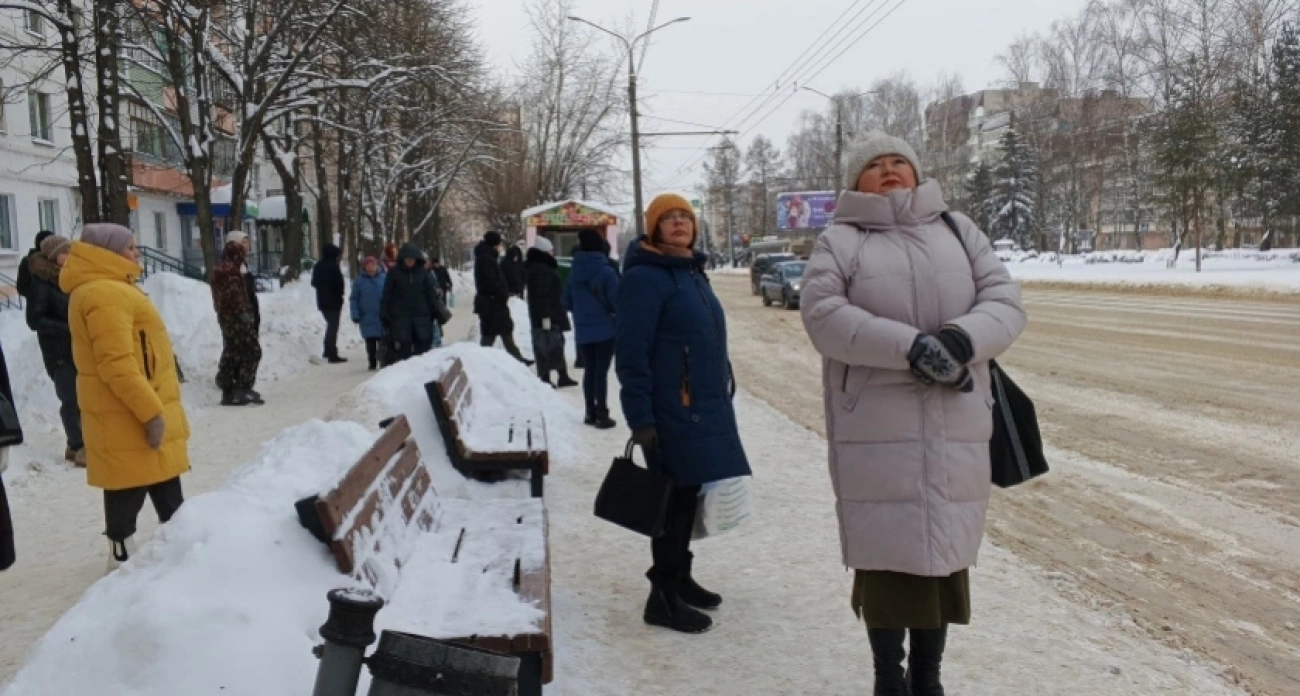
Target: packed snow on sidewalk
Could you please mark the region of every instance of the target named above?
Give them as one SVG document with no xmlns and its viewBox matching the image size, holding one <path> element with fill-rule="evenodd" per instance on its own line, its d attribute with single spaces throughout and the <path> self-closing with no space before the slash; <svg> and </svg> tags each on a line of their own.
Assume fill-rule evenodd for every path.
<svg viewBox="0 0 1300 696">
<path fill-rule="evenodd" d="M 1172 248 L 1149 252 L 1121 251 L 1095 252 L 1084 255 L 1059 258 L 1054 254 L 1036 256 L 1018 255 L 1007 261 L 1007 266 L 1013 277 L 1023 281 L 1054 282 L 1077 284 L 1112 284 L 1138 286 L 1163 286 L 1229 287 L 1238 289 L 1280 292 L 1300 292 L 1300 250 L 1279 250 L 1263 252 L 1245 250 L 1203 251 L 1202 272 L 1195 272 L 1195 250 L 1183 250 L 1171 268 L 1174 257 Z"/>
<path fill-rule="evenodd" d="M 60 405 L 44 366 L 36 334 L 27 327 L 24 310 L 0 310 L 0 338 L 26 443 L 10 451 L 10 469 L 5 476 L 6 485 L 23 486 L 29 477 L 72 467 L 63 461 L 64 434 L 59 415 Z M 154 273 L 141 284 L 160 312 L 187 381 L 182 387 L 186 410 L 193 415 L 199 408 L 215 405 L 221 397 L 214 380 L 223 344 L 208 284 L 170 273 Z M 293 283 L 276 292 L 259 294 L 262 358 L 258 373 L 259 382 L 281 380 L 309 367 L 311 357 L 321 355 L 325 324 L 315 305 L 315 292 L 306 281 Z M 341 351 L 361 343 L 356 327 L 344 316 L 339 337 Z"/>
<path fill-rule="evenodd" d="M 343 401 L 338 415 L 353 414 L 364 422 L 313 420 L 284 431 L 265 445 L 258 457 L 232 474 L 218 490 L 191 499 L 120 569 L 96 583 L 35 646 L 3 696 L 172 696 L 176 694 L 215 693 L 255 696 L 309 691 L 318 664 L 311 652 L 329 608 L 324 595 L 332 588 L 355 586 L 355 580 L 338 573 L 329 551 L 298 524 L 293 503 L 303 497 L 328 491 L 378 436 L 377 419 L 405 411 L 412 421 L 424 464 L 432 471 L 443 522 L 489 524 L 463 497 L 485 498 L 513 494 L 516 499 L 479 503 L 494 508 L 537 507 L 521 481 L 492 486 L 465 481 L 451 468 L 424 395 L 424 382 L 438 377 L 453 357 L 461 357 L 475 380 L 476 406 L 506 403 L 570 416 L 571 407 L 503 352 L 465 345 L 438 351 L 383 370 Z M 437 560 L 446 540 L 429 534 L 430 554 L 417 547 L 405 571 L 421 581 L 399 584 L 388 606 L 377 616 L 377 627 L 436 635 L 469 631 L 487 635 L 534 631 L 540 612 L 505 589 L 450 570 Z M 503 539 L 501 545 L 537 545 L 528 539 Z M 468 606 L 484 608 L 474 614 L 463 611 Z"/>
</svg>

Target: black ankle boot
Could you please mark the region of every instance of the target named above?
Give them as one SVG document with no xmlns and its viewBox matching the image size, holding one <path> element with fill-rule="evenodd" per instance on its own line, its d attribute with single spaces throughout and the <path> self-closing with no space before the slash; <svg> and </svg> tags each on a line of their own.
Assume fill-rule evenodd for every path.
<svg viewBox="0 0 1300 696">
<path fill-rule="evenodd" d="M 946 642 L 947 627 L 939 629 L 923 630 L 911 629 L 910 634 L 910 644 L 908 684 L 912 696 L 946 696 L 940 681 L 941 664 Z"/>
<path fill-rule="evenodd" d="M 588 406 L 585 416 L 584 421 L 584 425 L 592 426 L 595 425 L 597 418 L 595 410 L 589 407 Z"/>
<path fill-rule="evenodd" d="M 712 610 L 717 608 L 721 605 L 723 598 L 719 594 L 711 592 L 703 588 L 693 579 L 691 570 L 693 563 L 693 554 L 688 553 L 687 560 L 680 578 L 678 594 L 686 604 L 697 609 Z"/>
<path fill-rule="evenodd" d="M 868 634 L 872 651 L 875 680 L 873 696 L 909 696 L 904 677 L 903 659 L 905 655 L 904 648 L 906 629 L 888 629 L 868 628 Z"/>
<path fill-rule="evenodd" d="M 690 634 L 704 633 L 712 627 L 712 618 L 688 606 L 676 592 L 663 585 L 653 585 L 644 610 L 644 621 L 648 624 Z"/>
<path fill-rule="evenodd" d="M 597 429 L 606 430 L 611 429 L 617 426 L 617 422 L 610 418 L 609 415 L 608 409 L 601 409 L 596 414 L 592 423 Z"/>
</svg>

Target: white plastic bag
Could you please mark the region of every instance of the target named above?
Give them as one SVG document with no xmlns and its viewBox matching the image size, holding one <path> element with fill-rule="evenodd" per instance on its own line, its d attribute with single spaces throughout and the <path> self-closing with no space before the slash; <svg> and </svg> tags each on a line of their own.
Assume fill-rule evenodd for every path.
<svg viewBox="0 0 1300 696">
<path fill-rule="evenodd" d="M 753 499 L 749 476 L 727 479 L 702 486 L 692 538 L 696 540 L 719 535 L 732 530 L 744 523 L 753 513 Z"/>
</svg>

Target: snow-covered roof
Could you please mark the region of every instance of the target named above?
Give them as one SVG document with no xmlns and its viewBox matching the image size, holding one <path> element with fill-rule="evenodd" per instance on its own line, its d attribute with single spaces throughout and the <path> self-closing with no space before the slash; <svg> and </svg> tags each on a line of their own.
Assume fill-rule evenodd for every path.
<svg viewBox="0 0 1300 696">
<path fill-rule="evenodd" d="M 231 204 L 233 192 L 232 185 L 229 184 L 213 188 L 211 192 L 211 202 L 214 206 L 223 204 L 227 205 Z"/>
<path fill-rule="evenodd" d="M 286 201 L 284 196 L 271 196 L 262 200 L 258 205 L 258 220 L 269 221 L 283 221 L 287 219 L 287 208 Z"/>
<path fill-rule="evenodd" d="M 1011 117 L 1011 112 L 1004 112 L 995 115 L 986 120 L 981 126 L 981 131 L 987 132 L 999 129 L 1010 125 Z"/>
<path fill-rule="evenodd" d="M 551 209 L 558 208 L 568 204 L 572 203 L 606 213 L 618 217 L 619 213 L 611 207 L 606 204 L 576 199 L 569 199 L 567 200 L 550 202 L 524 210 L 521 214 L 521 217 L 529 217 Z"/>
</svg>

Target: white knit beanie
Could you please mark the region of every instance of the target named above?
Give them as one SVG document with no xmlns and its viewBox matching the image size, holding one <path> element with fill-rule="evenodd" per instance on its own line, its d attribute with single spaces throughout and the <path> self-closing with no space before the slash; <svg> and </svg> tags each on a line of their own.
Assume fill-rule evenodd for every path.
<svg viewBox="0 0 1300 696">
<path fill-rule="evenodd" d="M 922 171 L 919 160 L 913 148 L 904 141 L 880 131 L 870 131 L 857 138 L 849 145 L 845 154 L 845 173 L 844 188 L 851 191 L 857 190 L 858 179 L 869 163 L 878 157 L 892 154 L 904 157 L 913 167 L 918 185 L 923 181 Z"/>
<path fill-rule="evenodd" d="M 533 248 L 548 254 L 553 254 L 554 250 L 553 243 L 546 237 L 539 236 L 535 238 L 532 249 Z"/>
</svg>

